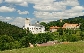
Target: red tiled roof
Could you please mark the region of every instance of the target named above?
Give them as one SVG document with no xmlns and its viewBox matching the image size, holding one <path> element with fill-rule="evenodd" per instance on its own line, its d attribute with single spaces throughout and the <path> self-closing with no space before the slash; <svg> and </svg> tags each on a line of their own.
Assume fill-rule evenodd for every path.
<svg viewBox="0 0 84 53">
<path fill-rule="evenodd" d="M 49 28 L 52 29 L 57 29 L 61 27 L 53 26 Z"/>
<path fill-rule="evenodd" d="M 70 25 L 74 26 L 78 26 L 78 24 L 73 24 L 65 23 L 62 28 L 66 28 L 66 26 L 72 26 Z M 49 28 L 52 29 L 57 29 L 61 27 L 53 26 Z"/>
<path fill-rule="evenodd" d="M 78 24 L 70 24 L 66 23 L 62 26 L 65 28 L 67 26 L 78 26 Z"/>
</svg>

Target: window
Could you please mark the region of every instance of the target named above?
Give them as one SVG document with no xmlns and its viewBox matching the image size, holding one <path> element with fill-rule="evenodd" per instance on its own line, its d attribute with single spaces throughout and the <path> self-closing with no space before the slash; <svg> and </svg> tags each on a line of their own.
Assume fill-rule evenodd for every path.
<svg viewBox="0 0 84 53">
<path fill-rule="evenodd" d="M 33 28 L 32 29 L 33 31 Z"/>
<path fill-rule="evenodd" d="M 41 29 L 40 27 L 39 29 Z"/>
<path fill-rule="evenodd" d="M 37 30 L 39 29 L 37 28 L 36 28 Z"/>
</svg>

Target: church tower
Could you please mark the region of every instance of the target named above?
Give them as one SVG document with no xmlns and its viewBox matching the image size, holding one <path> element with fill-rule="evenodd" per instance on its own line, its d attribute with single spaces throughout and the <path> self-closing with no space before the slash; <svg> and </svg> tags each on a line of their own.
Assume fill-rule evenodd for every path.
<svg viewBox="0 0 84 53">
<path fill-rule="evenodd" d="M 62 19 L 60 19 L 60 22 L 62 22 Z"/>
<path fill-rule="evenodd" d="M 30 21 L 27 17 L 25 20 L 25 28 L 27 29 L 28 28 L 30 24 Z"/>
</svg>

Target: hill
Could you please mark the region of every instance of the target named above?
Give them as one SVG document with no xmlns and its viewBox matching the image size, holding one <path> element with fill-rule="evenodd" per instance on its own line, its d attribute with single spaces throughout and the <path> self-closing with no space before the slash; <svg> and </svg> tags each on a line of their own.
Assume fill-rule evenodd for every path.
<svg viewBox="0 0 84 53">
<path fill-rule="evenodd" d="M 55 26 L 62 27 L 64 23 L 68 23 L 73 24 L 71 23 L 76 24 L 81 24 L 82 25 L 82 29 L 84 29 L 83 26 L 84 28 L 84 16 L 80 16 L 78 17 L 66 19 L 62 19 L 62 22 L 59 21 L 61 20 L 53 21 L 52 21 L 48 23 L 42 22 L 39 24 L 46 26 L 45 29 L 46 27 L 46 31 L 48 31 L 50 27 L 51 26 Z"/>
<path fill-rule="evenodd" d="M 21 46 L 21 45 L 20 42 L 21 44 L 20 39 L 26 34 L 25 31 L 23 29 L 13 25 L 9 24 L 10 23 L 0 21 L 0 50 L 6 50 L 16 48 L 20 48 Z"/>
<path fill-rule="evenodd" d="M 83 23 L 84 21 L 84 16 L 80 16 L 78 17 L 66 19 L 62 20 L 65 22 L 70 23 L 78 23 L 76 24 Z"/>
<path fill-rule="evenodd" d="M 18 27 L 14 25 L 8 24 L 10 23 L 0 21 L 0 35 L 12 35 L 17 33 L 21 33 L 23 29 Z"/>
<path fill-rule="evenodd" d="M 34 45 L 38 43 L 41 44 L 41 43 L 45 43 L 49 41 L 59 40 L 57 41 L 61 42 L 66 41 L 70 42 L 81 41 L 79 40 L 84 40 L 84 21 L 83 23 L 84 19 L 84 16 L 80 17 L 72 18 L 68 19 L 64 19 L 63 22 L 58 21 L 60 20 L 56 21 L 53 21 L 46 24 L 45 22 L 39 23 L 45 26 L 46 27 L 46 31 L 49 30 L 50 25 L 51 26 L 56 26 L 56 25 L 61 27 L 63 24 L 67 22 L 68 23 L 81 23 L 80 29 L 82 30 L 65 30 L 59 29 L 59 31 L 51 33 L 51 32 L 42 33 L 38 34 L 33 34 L 30 32 L 28 31 L 30 30 L 23 30 L 23 29 L 13 25 L 9 24 L 5 22 L 0 21 L 0 50 L 8 50 L 22 48 L 29 47 L 29 43 L 33 44 Z"/>
<path fill-rule="evenodd" d="M 16 49 L 3 51 L 0 51 L 0 53 L 83 53 L 84 51 L 84 42 L 76 42 L 72 43 L 62 44 L 57 44 L 53 46 L 44 47 L 40 47 L 28 48 L 17 49 L 16 51 Z"/>
</svg>

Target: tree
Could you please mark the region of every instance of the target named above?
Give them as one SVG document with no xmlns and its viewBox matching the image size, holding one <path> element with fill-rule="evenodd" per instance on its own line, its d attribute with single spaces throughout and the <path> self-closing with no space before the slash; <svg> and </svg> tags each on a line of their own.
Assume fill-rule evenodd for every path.
<svg viewBox="0 0 84 53">
<path fill-rule="evenodd" d="M 56 31 L 59 32 L 59 35 L 63 35 L 63 30 L 64 29 L 60 28 Z"/>
<path fill-rule="evenodd" d="M 3 36 L 0 36 L 0 50 L 11 49 L 10 45 L 11 44 L 9 43 L 14 41 L 13 37 L 5 35 L 1 35 Z"/>
<path fill-rule="evenodd" d="M 84 32 L 80 31 L 82 32 L 80 32 L 81 40 L 84 40 Z"/>
<path fill-rule="evenodd" d="M 48 31 L 50 27 L 49 25 L 44 22 L 39 23 L 44 26 L 45 26 L 45 30 Z"/>
<path fill-rule="evenodd" d="M 80 27 L 81 31 L 84 31 L 84 22 L 82 23 L 81 23 Z"/>
</svg>

